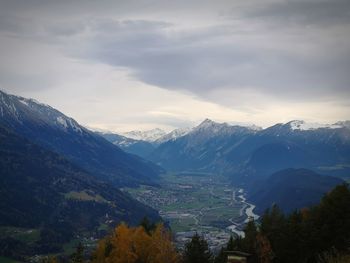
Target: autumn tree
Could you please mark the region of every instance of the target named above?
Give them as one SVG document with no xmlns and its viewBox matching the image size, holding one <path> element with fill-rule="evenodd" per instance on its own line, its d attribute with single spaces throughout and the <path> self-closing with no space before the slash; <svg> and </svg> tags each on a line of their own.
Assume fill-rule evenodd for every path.
<svg viewBox="0 0 350 263">
<path fill-rule="evenodd" d="M 166 262 L 171 263 L 175 263 L 179 261 L 179 257 L 172 242 L 171 241 L 171 237 L 170 232 L 165 229 L 162 224 L 159 224 L 156 228 L 151 237 L 151 242 L 149 258 L 149 262 L 156 263 L 161 263 Z"/>
<path fill-rule="evenodd" d="M 173 263 L 177 263 L 179 258 L 171 239 L 171 236 L 168 230 L 161 224 L 157 225 L 154 231 L 147 233 L 143 226 L 135 227 L 129 227 L 125 224 L 120 224 L 115 230 L 113 234 L 100 241 L 95 252 L 94 251 L 92 262 L 99 263 L 105 262 L 109 263 L 162 263 L 166 262 Z"/>
<path fill-rule="evenodd" d="M 265 236 L 260 233 L 258 233 L 256 237 L 256 249 L 258 261 L 260 263 L 268 263 L 272 262 L 273 257 L 273 253 L 270 242 L 269 241 L 266 236 Z"/>
</svg>

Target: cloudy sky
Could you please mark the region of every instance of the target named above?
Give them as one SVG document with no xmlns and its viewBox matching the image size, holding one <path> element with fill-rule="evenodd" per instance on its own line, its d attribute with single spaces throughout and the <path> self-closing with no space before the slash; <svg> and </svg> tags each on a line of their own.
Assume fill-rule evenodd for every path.
<svg viewBox="0 0 350 263">
<path fill-rule="evenodd" d="M 332 123 L 338 120 L 350 119 L 350 0 L 344 0 L 215 0 L 168 0 L 116 0 L 112 1 L 80 0 L 41 1 L 37 0 L 0 0 L 0 88 L 10 93 L 37 99 L 54 107 L 90 127 L 118 131 L 159 127 L 169 130 L 173 128 L 191 126 L 207 117 L 219 121 L 253 123 L 264 126 L 295 119 L 302 119 L 313 122 Z"/>
</svg>

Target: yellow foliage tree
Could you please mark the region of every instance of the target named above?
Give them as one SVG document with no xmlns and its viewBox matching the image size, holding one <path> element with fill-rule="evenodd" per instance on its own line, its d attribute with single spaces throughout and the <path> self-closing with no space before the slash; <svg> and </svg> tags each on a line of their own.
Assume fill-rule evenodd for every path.
<svg viewBox="0 0 350 263">
<path fill-rule="evenodd" d="M 151 260 L 148 262 L 157 263 L 165 263 L 163 262 L 171 263 L 175 263 L 179 261 L 179 257 L 176 251 L 174 246 L 171 241 L 171 237 L 170 233 L 166 230 L 162 224 L 158 224 L 156 228 L 152 235 L 152 238 L 149 259 Z"/>
<path fill-rule="evenodd" d="M 107 262 L 119 263 L 131 263 L 135 262 L 138 256 L 136 254 L 134 250 L 133 241 L 134 236 L 133 235 L 134 229 L 128 227 L 126 224 L 122 223 L 116 229 L 111 239 L 111 242 L 113 246 L 113 249 L 110 254 L 109 259 Z"/>
<path fill-rule="evenodd" d="M 156 229 L 152 232 L 148 234 L 143 227 L 130 228 L 125 224 L 120 224 L 115 230 L 111 236 L 104 239 L 99 242 L 96 250 L 94 253 L 92 262 L 97 263 L 176 263 L 179 261 L 179 257 L 172 242 L 170 233 L 166 230 L 162 224 L 157 225 Z"/>
<path fill-rule="evenodd" d="M 145 231 L 143 227 L 139 227 L 135 229 L 133 236 L 133 247 L 135 252 L 137 256 L 138 262 L 148 262 L 149 258 L 150 249 L 152 237 L 148 235 Z"/>
</svg>

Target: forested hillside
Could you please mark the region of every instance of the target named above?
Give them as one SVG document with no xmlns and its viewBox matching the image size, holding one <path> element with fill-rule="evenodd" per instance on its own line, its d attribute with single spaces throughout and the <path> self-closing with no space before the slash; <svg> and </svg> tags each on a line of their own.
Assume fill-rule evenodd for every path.
<svg viewBox="0 0 350 263">
<path fill-rule="evenodd" d="M 154 220 L 160 219 L 156 211 L 138 202 L 109 184 L 97 180 L 87 172 L 73 164 L 63 156 L 56 154 L 29 141 L 0 126 L 0 191 L 1 195 L 0 202 L 0 255 L 14 257 L 22 260 L 31 255 L 62 252 L 63 244 L 67 243 L 78 236 L 89 238 L 101 237 L 111 227 L 122 221 L 126 221 L 132 224 L 137 224 L 145 215 Z M 18 238 L 18 233 L 22 233 L 23 238 Z M 34 239 L 28 241 L 35 234 Z"/>
<path fill-rule="evenodd" d="M 113 233 L 100 241 L 94 253 L 85 257 L 85 261 L 99 262 L 160 263 L 227 263 L 227 251 L 239 251 L 248 256 L 248 263 L 270 263 L 274 262 L 289 263 L 348 263 L 350 256 L 350 191 L 348 185 L 344 184 L 336 187 L 324 197 L 318 205 L 293 212 L 289 214 L 285 214 L 276 206 L 266 211 L 259 222 L 249 221 L 244 228 L 244 237 L 231 236 L 226 245 L 219 251 L 210 251 L 206 240 L 199 234 L 195 234 L 182 251 L 176 251 L 171 241 L 171 236 L 168 230 L 164 229 L 162 225 L 153 226 L 145 221 L 137 228 L 130 228 L 124 224 L 118 226 Z M 72 262 L 84 262 L 82 251 L 80 260 Z"/>
</svg>

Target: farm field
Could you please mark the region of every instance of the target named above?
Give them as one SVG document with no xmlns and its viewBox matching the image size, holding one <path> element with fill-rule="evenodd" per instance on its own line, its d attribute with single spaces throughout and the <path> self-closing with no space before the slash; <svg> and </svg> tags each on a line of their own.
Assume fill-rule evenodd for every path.
<svg viewBox="0 0 350 263">
<path fill-rule="evenodd" d="M 172 230 L 176 235 L 176 239 L 181 246 L 195 232 L 205 235 L 212 247 L 217 247 L 232 234 L 226 227 L 232 225 L 232 221 L 239 220 L 245 205 L 235 196 L 239 189 L 234 188 L 225 177 L 209 174 L 196 174 L 187 173 L 185 174 L 167 174 L 162 176 L 159 187 L 146 186 L 144 185 L 138 188 L 126 188 L 124 190 L 130 193 L 134 198 L 159 210 L 162 217 L 169 223 Z"/>
</svg>

